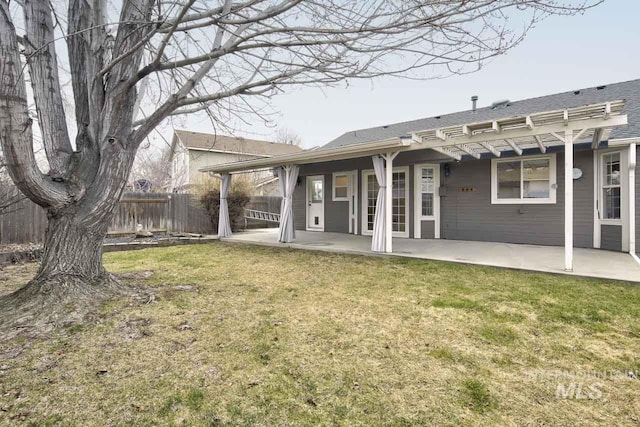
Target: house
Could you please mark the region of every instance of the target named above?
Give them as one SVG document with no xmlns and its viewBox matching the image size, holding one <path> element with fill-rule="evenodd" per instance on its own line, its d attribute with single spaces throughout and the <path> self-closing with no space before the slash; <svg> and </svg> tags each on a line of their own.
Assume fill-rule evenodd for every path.
<svg viewBox="0 0 640 427">
<path fill-rule="evenodd" d="M 279 238 L 281 242 L 292 241 L 296 229 L 371 235 L 371 250 L 392 253 L 394 239 L 444 239 L 487 242 L 503 242 L 564 247 L 564 270 L 572 271 L 574 248 L 598 248 L 635 254 L 640 233 L 640 180 L 635 171 L 638 158 L 636 146 L 640 141 L 640 79 L 516 101 L 502 101 L 483 108 L 475 108 L 477 97 L 472 98 L 472 108 L 466 111 L 347 132 L 319 149 L 269 158 L 202 167 L 203 172 L 234 173 L 255 168 L 278 167 L 287 184 Z"/>
<path fill-rule="evenodd" d="M 201 183 L 203 175 L 197 170 L 206 165 L 213 165 L 252 159 L 265 158 L 303 151 L 298 146 L 258 140 L 181 130 L 175 130 L 172 139 L 170 157 L 171 165 L 171 192 L 187 192 L 191 186 Z M 254 171 L 249 175 L 256 186 L 257 192 L 261 195 L 268 195 L 278 192 L 277 179 L 269 168 L 259 171 Z"/>
</svg>

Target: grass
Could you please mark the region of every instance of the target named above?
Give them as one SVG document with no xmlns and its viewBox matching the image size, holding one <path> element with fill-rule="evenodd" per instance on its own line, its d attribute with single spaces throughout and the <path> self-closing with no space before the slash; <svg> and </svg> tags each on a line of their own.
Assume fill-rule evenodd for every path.
<svg viewBox="0 0 640 427">
<path fill-rule="evenodd" d="M 584 390 L 598 382 L 602 399 L 556 399 L 558 382 L 569 386 L 568 380 L 530 373 L 591 370 L 640 371 L 640 288 L 629 284 L 417 260 L 354 256 L 216 243 L 106 254 L 105 260 L 109 270 L 119 273 L 154 271 L 144 283 L 156 289 L 157 299 L 149 304 L 118 300 L 105 305 L 91 322 L 69 326 L 24 348 L 19 340 L 3 345 L 0 357 L 0 424 L 49 425 L 453 425 L 637 425 L 640 421 L 640 381 L 625 374 L 615 378 L 582 379 Z M 0 293 L 10 292 L 33 274 L 35 264 L 0 270 Z"/>
</svg>

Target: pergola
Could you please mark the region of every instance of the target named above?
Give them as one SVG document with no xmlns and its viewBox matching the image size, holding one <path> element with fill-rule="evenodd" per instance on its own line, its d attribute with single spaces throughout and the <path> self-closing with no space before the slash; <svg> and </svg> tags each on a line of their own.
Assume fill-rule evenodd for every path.
<svg viewBox="0 0 640 427">
<path fill-rule="evenodd" d="M 573 155 L 574 143 L 587 140 L 594 149 L 598 148 L 612 128 L 627 124 L 627 116 L 622 113 L 624 100 L 613 101 L 559 110 L 539 112 L 494 120 L 477 122 L 420 131 L 390 139 L 327 149 L 306 150 L 300 153 L 211 166 L 199 170 L 203 172 L 222 174 L 273 167 L 283 168 L 285 181 L 291 182 L 290 176 L 291 166 L 335 160 L 372 156 L 380 189 L 378 199 L 384 204 L 376 204 L 376 210 L 372 250 L 392 253 L 392 186 L 385 184 L 392 181 L 393 161 L 399 152 L 405 151 L 431 149 L 458 161 L 467 156 L 478 159 L 485 157 L 500 157 L 503 152 L 512 152 L 519 157 L 525 150 L 536 149 L 543 153 L 552 147 L 564 146 L 564 192 L 565 198 L 564 227 L 565 269 L 571 271 L 573 267 Z M 292 192 L 285 191 L 284 197 L 289 200 Z M 286 208 L 291 210 L 290 200 Z M 281 222 L 280 228 L 288 226 Z"/>
</svg>

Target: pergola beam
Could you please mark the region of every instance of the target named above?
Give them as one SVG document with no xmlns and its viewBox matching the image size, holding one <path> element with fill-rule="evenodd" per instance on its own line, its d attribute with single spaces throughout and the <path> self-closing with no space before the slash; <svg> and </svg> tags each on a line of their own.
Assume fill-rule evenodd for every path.
<svg viewBox="0 0 640 427">
<path fill-rule="evenodd" d="M 511 139 L 507 138 L 503 140 L 513 149 L 513 150 L 517 155 L 521 155 L 523 154 L 523 150 Z"/>
<path fill-rule="evenodd" d="M 531 117 L 531 116 L 527 115 L 525 120 L 527 127 L 527 128 L 531 130 L 535 128 L 535 126 Z"/>
<path fill-rule="evenodd" d="M 463 151 L 469 155 L 477 159 L 480 159 L 481 155 L 466 144 L 461 144 L 454 146 L 457 148 Z"/>
<path fill-rule="evenodd" d="M 515 129 L 503 130 L 499 133 L 493 132 L 486 132 L 479 134 L 446 138 L 440 141 L 436 140 L 423 141 L 419 146 L 411 147 L 415 149 L 430 148 L 441 146 L 450 146 L 460 144 L 476 144 L 482 142 L 489 142 L 503 140 L 507 137 L 512 139 L 531 138 L 536 135 L 542 135 L 549 134 L 553 135 L 564 143 L 564 138 L 557 134 L 564 134 L 565 131 L 579 131 L 585 129 L 590 129 L 607 128 L 626 125 L 628 121 L 627 115 L 613 115 L 606 121 L 601 118 L 582 119 L 569 121 L 567 126 L 562 123 L 555 123 L 536 126 L 533 130 L 526 127 Z M 414 132 L 418 140 L 422 141 L 421 137 L 428 131 Z M 444 131 L 440 130 L 440 133 L 444 135 Z M 498 127 L 500 123 L 495 123 Z"/>
<path fill-rule="evenodd" d="M 494 156 L 499 157 L 501 156 L 501 152 L 498 150 L 492 145 L 486 142 L 480 142 L 479 144 L 488 151 L 494 155 Z"/>
<path fill-rule="evenodd" d="M 592 140 L 592 149 L 598 149 L 604 133 L 604 128 L 597 128 L 599 129 L 595 129 Z"/>
<path fill-rule="evenodd" d="M 450 148 L 444 147 L 433 147 L 432 149 L 435 151 L 445 155 L 454 159 L 458 161 L 460 161 L 462 157 L 460 154 L 453 152 Z"/>
<path fill-rule="evenodd" d="M 546 148 L 539 135 L 534 135 L 534 138 L 539 147 L 540 150 L 543 154 L 546 153 Z"/>
</svg>

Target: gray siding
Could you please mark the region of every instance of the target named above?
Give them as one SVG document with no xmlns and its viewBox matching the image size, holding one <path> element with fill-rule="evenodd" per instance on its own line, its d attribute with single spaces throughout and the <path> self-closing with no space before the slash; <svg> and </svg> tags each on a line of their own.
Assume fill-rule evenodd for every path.
<svg viewBox="0 0 640 427">
<path fill-rule="evenodd" d="M 293 209 L 294 223 L 295 229 L 300 230 L 306 230 L 306 177 L 300 177 L 294 191 L 293 198 Z"/>
<path fill-rule="evenodd" d="M 349 228 L 348 218 L 349 216 L 349 202 L 345 201 L 332 201 L 333 184 L 332 173 L 324 174 L 325 201 L 324 208 L 324 230 L 327 232 L 332 232 L 349 233 Z"/>
<path fill-rule="evenodd" d="M 562 245 L 564 241 L 564 155 L 558 152 L 556 161 L 557 177 L 557 202 L 553 204 L 529 205 L 491 205 L 491 163 L 490 159 L 455 163 L 449 163 L 450 175 L 446 178 L 442 172 L 441 184 L 446 190 L 446 195 L 441 198 L 441 237 L 448 239 L 490 241 L 547 245 Z M 578 247 L 592 247 L 593 225 L 593 160 L 591 151 L 579 151 L 575 153 L 574 165 L 583 171 L 583 178 L 574 181 L 574 244 Z M 460 188 L 474 188 L 474 192 L 459 192 Z"/>
<path fill-rule="evenodd" d="M 435 222 L 433 221 L 423 221 L 425 220 L 421 221 L 421 238 L 424 239 L 431 239 L 435 238 Z"/>
<path fill-rule="evenodd" d="M 441 238 L 449 239 L 491 241 L 563 246 L 564 240 L 564 188 L 563 153 L 556 154 L 557 185 L 557 204 L 531 205 L 491 205 L 491 161 L 487 159 L 453 162 L 432 151 L 425 150 L 401 153 L 394 162 L 394 166 L 404 166 L 422 163 L 448 163 L 450 170 L 449 177 L 444 177 L 444 168 L 441 166 L 441 185 L 445 190 L 441 198 Z M 362 232 L 362 213 L 361 172 L 372 168 L 372 162 L 370 157 L 349 160 L 303 165 L 300 172 L 301 178 L 294 194 L 294 216 L 297 229 L 305 229 L 305 207 L 306 175 L 325 175 L 325 231 L 348 232 L 348 202 L 331 202 L 332 172 L 358 170 L 358 233 Z M 574 166 L 583 170 L 583 176 L 574 182 L 574 241 L 576 247 L 592 247 L 593 237 L 593 153 L 589 150 L 575 152 Z M 409 220 L 410 236 L 413 237 L 413 168 L 410 168 L 409 185 L 411 195 L 410 200 Z M 433 221 L 421 221 L 421 234 L 424 239 L 434 237 Z M 640 198 L 636 197 L 636 203 L 638 214 L 636 218 L 638 238 L 640 242 Z M 602 237 L 602 247 L 615 236 L 606 236 L 603 228 Z M 459 188 L 475 188 L 474 192 L 459 192 Z M 640 174 L 635 185 L 640 196 Z"/>
<path fill-rule="evenodd" d="M 617 251 L 621 251 L 622 243 L 622 226 L 616 225 L 601 225 L 601 249 L 613 250 Z"/>
</svg>

